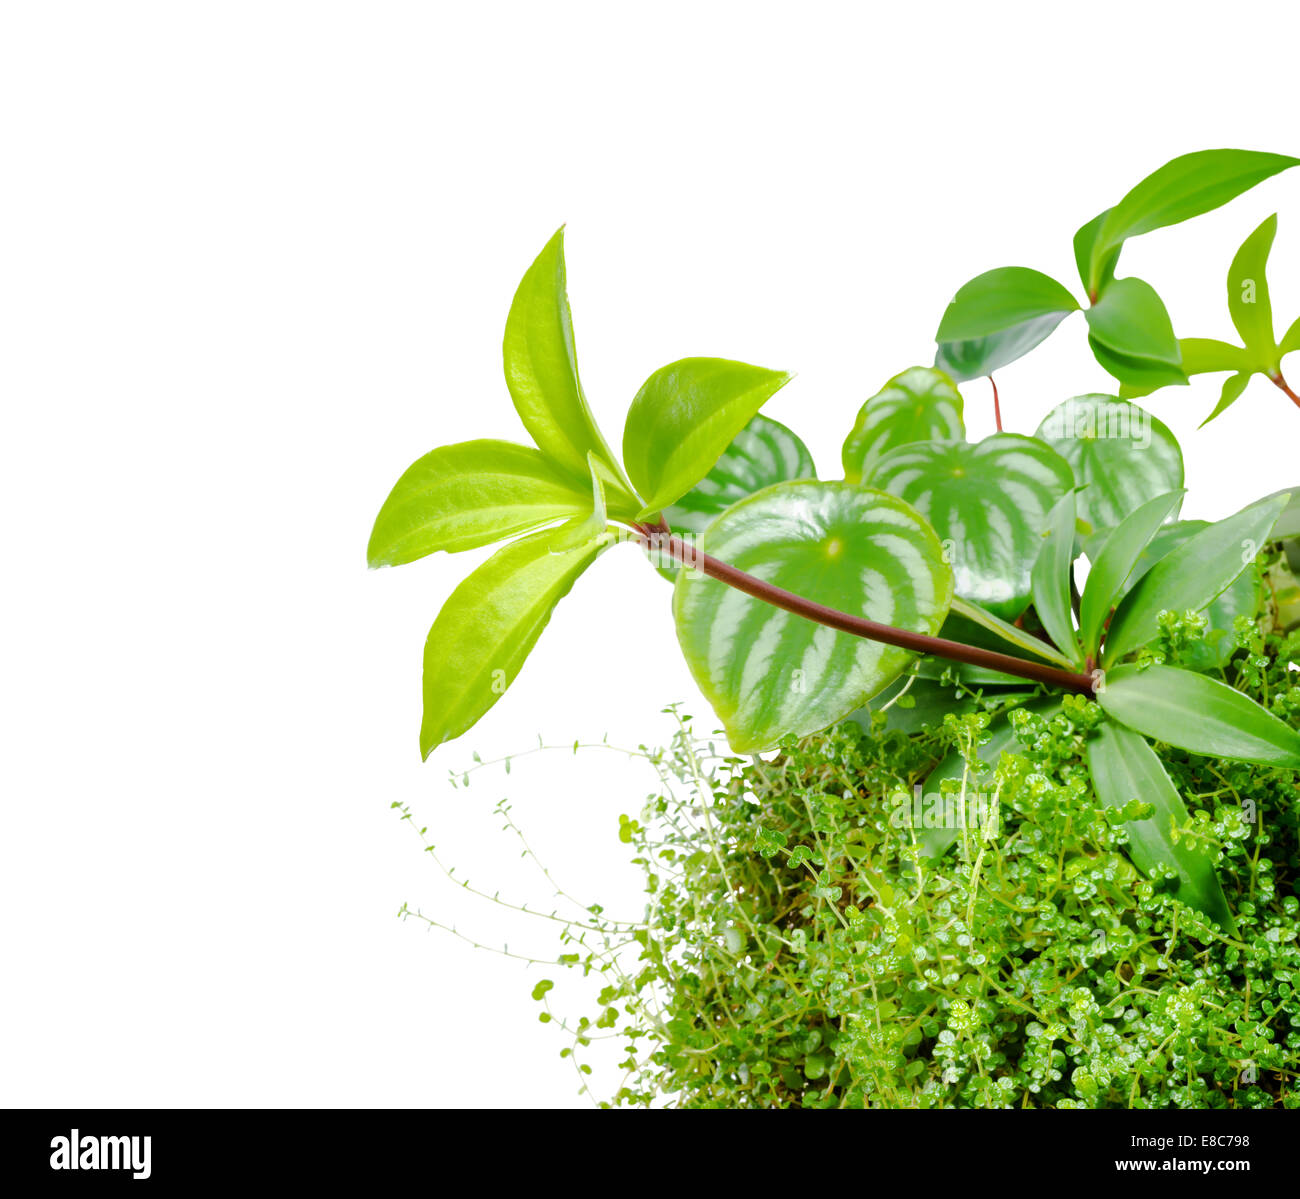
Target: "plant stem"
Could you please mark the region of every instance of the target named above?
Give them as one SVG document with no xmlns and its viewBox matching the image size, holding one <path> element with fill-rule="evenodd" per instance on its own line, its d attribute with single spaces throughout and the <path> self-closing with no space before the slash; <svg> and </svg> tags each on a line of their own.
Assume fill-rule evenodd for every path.
<svg viewBox="0 0 1300 1199">
<path fill-rule="evenodd" d="M 997 386 L 993 376 L 991 374 L 987 376 L 992 388 L 995 419 L 997 432 L 1003 432 L 1003 428 L 999 397 Z"/>
<path fill-rule="evenodd" d="M 1300 397 L 1288 384 L 1280 372 L 1275 376 L 1271 376 L 1271 381 L 1278 387 L 1300 408 Z"/>
<path fill-rule="evenodd" d="M 840 611 L 768 583 L 700 551 L 669 532 L 661 520 L 659 527 L 644 526 L 638 535 L 646 548 L 666 553 L 684 566 L 701 570 L 704 574 L 755 598 L 809 620 L 856 636 L 890 645 L 923 655 L 931 655 L 970 665 L 980 666 L 1090 696 L 1094 695 L 1094 681 L 1092 675 L 1073 672 L 942 638 L 911 632 Z"/>
</svg>

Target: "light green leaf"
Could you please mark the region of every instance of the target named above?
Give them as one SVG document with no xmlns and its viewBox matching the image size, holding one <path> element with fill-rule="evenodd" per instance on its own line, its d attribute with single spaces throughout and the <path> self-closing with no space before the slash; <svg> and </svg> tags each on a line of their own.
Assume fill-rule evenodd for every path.
<svg viewBox="0 0 1300 1199">
<path fill-rule="evenodd" d="M 1171 871 L 1177 875 L 1177 899 L 1205 915 L 1235 936 L 1236 929 L 1211 858 L 1196 842 L 1182 836 L 1175 840 L 1174 829 L 1186 827 L 1190 820 L 1186 807 L 1158 757 L 1142 737 L 1121 725 L 1109 723 L 1101 725 L 1087 742 L 1087 760 L 1098 799 L 1106 807 L 1122 809 L 1135 799 L 1156 809 L 1149 818 L 1123 823 L 1129 838 L 1128 852 L 1135 865 L 1148 876 Z"/>
<path fill-rule="evenodd" d="M 1080 633 L 1084 654 L 1096 661 L 1102 630 L 1110 611 L 1121 595 L 1145 548 L 1163 524 L 1177 512 L 1185 492 L 1177 490 L 1145 502 L 1123 520 L 1105 541 L 1089 572 L 1081 598 L 1080 613 Z"/>
<path fill-rule="evenodd" d="M 933 525 L 949 555 L 959 595 L 980 604 L 1002 618 L 1013 621 L 1029 604 L 1031 572 L 1050 509 L 1075 484 L 1068 465 L 1046 444 L 1024 436 L 1000 432 L 979 443 L 916 443 L 893 450 L 878 461 L 872 473 L 873 484 L 911 503 Z"/>
<path fill-rule="evenodd" d="M 929 440 L 960 441 L 965 439 L 962 396 L 950 377 L 941 370 L 924 367 L 913 367 L 895 376 L 860 408 L 854 427 L 843 444 L 842 457 L 846 480 L 870 483 L 874 464 L 887 452 L 901 445 Z"/>
<path fill-rule="evenodd" d="M 952 579 L 935 534 L 913 509 L 890 495 L 845 483 L 793 482 L 773 485 L 731 506 L 704 531 L 700 549 L 771 584 L 835 608 L 912 631 L 933 635 L 943 623 L 952 595 Z M 733 750 L 745 753 L 771 748 L 786 734 L 804 735 L 823 729 L 857 709 L 899 674 L 913 655 L 902 650 L 842 633 L 772 606 L 692 570 L 682 570 L 675 586 L 674 607 L 679 641 L 694 678 L 724 724 Z"/>
<path fill-rule="evenodd" d="M 400 478 L 380 510 L 371 535 L 367 556 L 370 567 L 401 565 L 440 550 L 455 552 L 478 547 L 559 519 L 581 514 L 590 507 L 590 495 L 549 463 L 537 449 L 495 440 L 479 440 L 441 447 L 419 459 Z"/>
<path fill-rule="evenodd" d="M 654 515 L 683 496 L 704 478 L 762 405 L 792 377 L 788 374 L 716 358 L 689 358 L 656 370 L 641 388 L 628 411 L 623 441 L 624 460 L 631 479 L 646 500 L 640 516 Z"/>
<path fill-rule="evenodd" d="M 550 240 L 524 276 L 516 292 L 507 321 L 503 350 L 506 382 L 521 420 L 543 453 L 568 474 L 574 476 L 585 490 L 588 475 L 587 454 L 592 451 L 607 466 L 620 494 L 614 508 L 627 509 L 632 499 L 615 457 L 596 426 L 579 379 L 572 324 L 566 288 L 562 227 Z"/>
<path fill-rule="evenodd" d="M 1078 302 L 1060 283 L 1038 271 L 1021 267 L 1006 267 L 986 272 L 961 287 L 947 308 L 936 333 L 936 364 L 958 381 L 989 374 L 1025 354 L 1049 335 L 1063 318 L 1079 308 Z"/>
<path fill-rule="evenodd" d="M 789 428 L 759 413 L 739 433 L 708 474 L 689 492 L 664 510 L 664 518 L 674 532 L 698 537 L 712 520 L 734 503 L 774 483 L 817 478 L 814 463 L 804 443 Z M 680 568 L 674 559 L 659 565 L 660 573 L 673 582 Z"/>
<path fill-rule="evenodd" d="M 1271 530 L 1289 497 L 1281 495 L 1258 501 L 1230 517 L 1197 532 L 1147 571 L 1121 600 L 1112 619 L 1104 644 L 1103 663 L 1107 668 L 1154 638 L 1158 630 L 1159 612 L 1201 611 L 1224 592 L 1250 564 L 1269 538 Z"/>
<path fill-rule="evenodd" d="M 1224 381 L 1221 390 L 1220 398 L 1212 413 L 1198 426 L 1202 428 L 1207 424 L 1225 411 L 1243 394 L 1251 379 L 1251 374 L 1246 371 L 1230 376 Z"/>
<path fill-rule="evenodd" d="M 1179 343 L 1184 372 L 1188 375 L 1226 371 L 1241 371 L 1249 369 L 1249 356 L 1243 348 L 1216 339 L 1202 338 L 1184 338 Z"/>
<path fill-rule="evenodd" d="M 1046 631 L 1058 648 L 1076 665 L 1082 661 L 1074 625 L 1070 586 L 1075 540 L 1075 495 L 1069 491 L 1056 504 L 1048 515 L 1042 543 L 1031 574 L 1031 591 L 1034 607 Z"/>
<path fill-rule="evenodd" d="M 423 683 L 424 709 L 420 748 L 425 758 L 439 745 L 464 733 L 497 701 L 517 675 L 559 601 L 602 548 L 594 544 L 563 554 L 552 553 L 553 530 L 543 530 L 506 545 L 468 576 L 448 598 L 430 630 L 425 650 Z"/>
<path fill-rule="evenodd" d="M 607 533 L 607 510 L 604 491 L 604 481 L 595 455 L 591 452 L 588 456 L 591 479 L 590 511 L 584 516 L 575 516 L 555 530 L 550 547 L 552 553 L 564 553 L 590 544 Z"/>
<path fill-rule="evenodd" d="M 1290 327 L 1284 336 L 1279 347 L 1279 358 L 1285 355 L 1300 349 L 1300 317 Z"/>
<path fill-rule="evenodd" d="M 988 647 L 1004 652 L 1012 652 L 1009 646 L 1067 669 L 1075 669 L 1076 662 L 1042 639 L 996 616 L 978 604 L 955 595 L 951 607 L 949 623 L 957 616 L 993 634 L 1003 645 L 996 641 L 983 643 Z M 946 624 L 942 636 L 968 644 L 981 644 L 977 640 L 966 635 L 953 635 Z"/>
<path fill-rule="evenodd" d="M 1271 375 L 1277 371 L 1278 349 L 1274 339 L 1273 317 L 1266 273 L 1268 257 L 1276 234 L 1277 218 L 1275 214 L 1268 218 L 1245 240 L 1232 261 L 1227 281 L 1229 310 L 1234 324 L 1253 360 L 1255 369 Z"/>
<path fill-rule="evenodd" d="M 1181 366 L 1179 345 L 1163 302 L 1149 284 L 1137 278 L 1123 278 L 1112 281 L 1086 314 L 1095 355 L 1100 344 L 1104 351 L 1097 356 L 1102 365 L 1122 381 L 1143 385 L 1156 377 L 1171 383 L 1187 382 Z"/>
<path fill-rule="evenodd" d="M 1097 699 L 1102 708 L 1117 721 L 1156 740 L 1201 755 L 1300 770 L 1300 733 L 1245 695 L 1222 682 L 1195 672 L 1164 665 L 1123 665 L 1106 672 L 1104 685 L 1098 690 Z"/>
<path fill-rule="evenodd" d="M 1229 149 L 1199 151 L 1173 159 L 1140 182 L 1109 211 L 1092 243 L 1088 275 L 1090 292 L 1096 289 L 1109 255 L 1128 238 L 1178 223 L 1215 209 L 1264 180 L 1298 163 L 1300 159 L 1275 154 Z"/>
<path fill-rule="evenodd" d="M 1077 516 L 1095 530 L 1115 529 L 1127 515 L 1152 498 L 1183 488 L 1183 459 L 1176 438 L 1166 426 L 1144 409 L 1113 396 L 1091 394 L 1070 398 L 1047 415 L 1035 435 L 1050 445 L 1070 464 L 1078 487 Z"/>
</svg>

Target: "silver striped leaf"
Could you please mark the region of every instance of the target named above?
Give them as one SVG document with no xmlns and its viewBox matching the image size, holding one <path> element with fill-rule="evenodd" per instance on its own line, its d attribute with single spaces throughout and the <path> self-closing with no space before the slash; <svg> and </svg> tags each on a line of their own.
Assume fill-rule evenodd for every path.
<svg viewBox="0 0 1300 1199">
<path fill-rule="evenodd" d="M 1182 489 L 1184 478 L 1183 458 L 1177 440 L 1167 426 L 1139 406 L 1110 395 L 1090 394 L 1074 397 L 1057 406 L 1043 421 L 1035 436 L 1051 445 L 1071 465 L 1078 487 L 1077 516 L 1097 533 L 1117 527 L 1132 512 L 1155 497 Z"/>
<path fill-rule="evenodd" d="M 908 504 L 881 492 L 841 482 L 801 481 L 775 484 L 733 505 L 707 527 L 699 543 L 702 551 L 772 584 L 834 608 L 916 632 L 934 635 L 942 625 L 952 597 L 952 578 L 936 534 Z M 913 656 L 909 652 L 849 635 L 784 611 L 693 570 L 683 570 L 676 583 L 674 607 L 679 641 L 692 674 L 724 725 L 733 750 L 750 753 L 774 747 L 785 735 L 806 735 L 823 729 L 854 712 L 898 676 Z"/>
<path fill-rule="evenodd" d="M 842 458 L 846 481 L 876 484 L 872 474 L 876 463 L 888 452 L 904 444 L 934 440 L 945 441 L 964 441 L 963 399 L 952 379 L 942 371 L 928 367 L 913 367 L 892 378 L 880 392 L 868 399 L 859 412 L 855 425 L 843 445 Z"/>
<path fill-rule="evenodd" d="M 885 455 L 874 467 L 873 484 L 909 502 L 928 520 L 940 538 L 954 573 L 956 593 L 1010 622 L 1023 613 L 1030 600 L 1032 571 L 1052 507 L 1075 485 L 1070 467 L 1051 447 L 1033 438 L 1000 432 L 976 444 L 961 442 L 908 444 Z"/>
</svg>

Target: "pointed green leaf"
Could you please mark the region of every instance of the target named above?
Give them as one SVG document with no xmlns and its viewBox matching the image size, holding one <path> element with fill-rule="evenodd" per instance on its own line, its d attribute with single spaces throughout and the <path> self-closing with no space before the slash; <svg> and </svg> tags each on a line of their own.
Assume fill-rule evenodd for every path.
<svg viewBox="0 0 1300 1199">
<path fill-rule="evenodd" d="M 368 562 L 371 567 L 401 565 L 440 550 L 455 552 L 478 547 L 559 519 L 581 514 L 590 506 L 590 495 L 550 464 L 537 449 L 495 440 L 480 440 L 440 447 L 416 461 L 401 477 L 378 513 L 368 546 Z"/>
<path fill-rule="evenodd" d="M 1251 373 L 1243 372 L 1228 377 L 1224 382 L 1221 389 L 1220 399 L 1212 412 L 1201 424 L 1202 428 L 1224 412 L 1243 394 L 1250 381 Z"/>
<path fill-rule="evenodd" d="M 1080 633 L 1084 654 L 1096 661 L 1102 630 L 1112 608 L 1121 595 L 1145 548 L 1163 524 L 1175 514 L 1186 492 L 1180 489 L 1147 501 L 1125 518 L 1106 540 L 1089 572 L 1081 599 L 1080 612 Z"/>
<path fill-rule="evenodd" d="M 1232 261 L 1228 277 L 1228 303 L 1233 323 L 1255 363 L 1255 369 L 1271 374 L 1276 373 L 1278 354 L 1274 338 L 1273 317 L 1266 274 L 1267 262 L 1276 233 L 1278 216 L 1274 214 L 1268 218 L 1245 240 Z"/>
<path fill-rule="evenodd" d="M 1201 755 L 1300 770 L 1300 733 L 1247 696 L 1212 677 L 1174 667 L 1125 665 L 1106 671 L 1104 686 L 1098 690 L 1097 701 L 1112 718 L 1148 737 Z"/>
<path fill-rule="evenodd" d="M 950 377 L 940 370 L 926 367 L 913 367 L 895 376 L 860 408 L 854 427 L 843 444 L 842 457 L 846 481 L 870 483 L 873 466 L 885 453 L 901 445 L 924 441 L 961 441 L 965 439 L 962 396 Z"/>
<path fill-rule="evenodd" d="M 1300 349 L 1300 317 L 1290 327 L 1284 336 L 1279 347 L 1279 358 L 1285 355 Z"/>
<path fill-rule="evenodd" d="M 1102 365 L 1123 382 L 1142 383 L 1154 377 L 1164 378 L 1170 383 L 1187 382 L 1181 366 L 1179 345 L 1163 302 L 1151 286 L 1138 278 L 1123 278 L 1112 281 L 1086 314 L 1095 355 L 1099 344 L 1105 351 L 1097 356 Z"/>
<path fill-rule="evenodd" d="M 1159 614 L 1163 611 L 1201 611 L 1220 595 L 1245 571 L 1268 540 L 1271 530 L 1289 497 L 1282 495 L 1260 500 L 1230 517 L 1197 532 L 1142 575 L 1118 604 L 1104 642 L 1103 663 L 1107 668 L 1155 637 Z"/>
<path fill-rule="evenodd" d="M 1200 338 L 1184 338 L 1179 343 L 1184 372 L 1188 375 L 1226 371 L 1241 371 L 1249 368 L 1249 356 L 1243 348 L 1216 339 Z"/>
<path fill-rule="evenodd" d="M 641 516 L 653 515 L 683 496 L 705 477 L 735 438 L 768 399 L 791 379 L 790 375 L 724 359 L 692 358 L 675 362 L 653 373 L 637 394 L 628 412 L 623 441 L 624 460 L 631 480 L 646 500 Z"/>
<path fill-rule="evenodd" d="M 516 292 L 507 321 L 503 350 L 506 382 L 520 418 L 542 452 L 564 471 L 578 479 L 584 490 L 588 479 L 587 454 L 593 451 L 619 483 L 621 509 L 632 501 L 617 461 L 595 424 L 579 379 L 572 324 L 566 288 L 562 227 L 550 240 L 524 276 Z"/>
<path fill-rule="evenodd" d="M 1121 809 L 1134 800 L 1154 806 L 1152 816 L 1123 824 L 1129 836 L 1128 852 L 1135 865 L 1147 875 L 1171 871 L 1177 875 L 1177 898 L 1235 935 L 1236 929 L 1211 858 L 1201 850 L 1200 844 L 1183 837 L 1175 838 L 1173 829 L 1187 826 L 1191 817 L 1158 757 L 1142 737 L 1121 725 L 1107 723 L 1099 727 L 1087 743 L 1088 764 L 1097 796 L 1103 806 Z"/>
<path fill-rule="evenodd" d="M 1027 607 L 1030 593 L 1030 575 L 1050 509 L 1074 484 L 1069 467 L 1052 449 L 1035 439 L 1002 432 L 977 443 L 916 443 L 893 450 L 878 461 L 872 473 L 873 484 L 910 502 L 932 524 L 948 552 L 959 595 L 980 604 L 1002 618 L 1013 620 Z"/>
<path fill-rule="evenodd" d="M 1069 492 L 1056 502 L 1048 516 L 1041 546 L 1031 574 L 1031 590 L 1034 607 L 1047 633 L 1073 665 L 1081 662 L 1077 635 L 1074 628 L 1070 586 L 1075 542 L 1075 495 Z"/>
<path fill-rule="evenodd" d="M 936 364 L 959 382 L 991 373 L 1021 356 L 1045 339 L 1065 317 L 1080 307 L 1076 299 L 1059 282 L 1038 271 L 1021 267 L 1006 267 L 986 272 L 961 287 L 947 308 L 936 333 Z"/>
<path fill-rule="evenodd" d="M 948 639 L 968 644 L 980 645 L 1017 656 L 1037 657 L 1067 669 L 1074 669 L 1077 663 L 1044 640 L 996 616 L 978 604 L 954 595 L 949 620 L 941 634 Z M 997 640 L 990 641 L 978 639 L 965 632 L 958 633 L 948 627 L 955 623 L 953 618 L 961 618 L 993 634 Z"/>
<path fill-rule="evenodd" d="M 1091 279 L 1093 247 L 1110 212 L 1108 208 L 1077 231 L 1073 240 L 1074 255 L 1081 282 L 1091 298 L 1096 299 L 1113 280 L 1120 251 L 1118 246 L 1111 250 L 1102 262 L 1096 283 Z"/>
<path fill-rule="evenodd" d="M 1096 287 L 1110 254 L 1128 238 L 1178 223 L 1215 209 L 1264 180 L 1298 163 L 1300 159 L 1282 155 L 1230 149 L 1199 151 L 1173 159 L 1140 182 L 1110 210 L 1092 243 L 1088 276 L 1091 291 Z"/>
<path fill-rule="evenodd" d="M 1070 398 L 1047 415 L 1035 435 L 1052 446 L 1071 465 L 1078 487 L 1077 516 L 1095 530 L 1114 529 L 1133 511 L 1151 498 L 1181 489 L 1184 481 L 1181 450 L 1171 430 L 1143 409 L 1111 395 L 1091 394 Z"/>
<path fill-rule="evenodd" d="M 552 553 L 553 530 L 543 530 L 504 546 L 466 578 L 447 600 L 431 628 L 425 647 L 423 685 L 424 713 L 421 731 L 421 751 L 425 758 L 439 745 L 463 734 L 497 701 L 517 675 L 560 599 L 601 551 L 595 543 L 567 553 Z"/>
<path fill-rule="evenodd" d="M 952 579 L 936 536 L 913 509 L 892 496 L 846 483 L 792 482 L 771 486 L 729 508 L 704 530 L 700 549 L 769 583 L 830 606 L 898 627 L 932 635 L 942 624 L 951 599 Z M 732 748 L 741 753 L 771 748 L 786 734 L 804 735 L 823 729 L 857 709 L 900 673 L 912 656 L 908 652 L 830 629 L 756 599 L 693 570 L 683 570 L 676 583 L 674 605 L 678 638 L 693 676 L 725 726 Z"/>
<path fill-rule="evenodd" d="M 594 453 L 588 453 L 591 482 L 590 511 L 586 514 L 573 517 L 555 530 L 550 546 L 552 553 L 562 553 L 586 546 L 600 538 L 607 532 L 607 511 L 604 489 L 604 480 Z"/>
</svg>

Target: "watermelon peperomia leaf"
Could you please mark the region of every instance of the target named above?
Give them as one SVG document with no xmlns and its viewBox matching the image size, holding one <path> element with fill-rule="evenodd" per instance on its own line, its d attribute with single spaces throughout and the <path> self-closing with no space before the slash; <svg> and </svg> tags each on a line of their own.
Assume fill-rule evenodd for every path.
<svg viewBox="0 0 1300 1199">
<path fill-rule="evenodd" d="M 686 494 L 709 473 L 729 445 L 768 399 L 791 379 L 789 374 L 717 358 L 688 358 L 665 366 L 650 376 L 635 397 L 627 414 L 623 443 L 624 460 L 631 479 L 645 499 L 638 519 L 654 515 Z"/>
<path fill-rule="evenodd" d="M 707 527 L 700 541 L 701 550 L 764 581 L 829 606 L 910 631 L 934 634 L 942 625 L 952 597 L 952 576 L 934 532 L 911 507 L 891 495 L 849 484 L 808 481 L 775 484 L 733 505 Z M 846 634 L 770 605 L 693 571 L 683 571 L 675 584 L 674 607 L 679 642 L 695 680 L 723 722 L 733 750 L 746 753 L 770 748 L 786 735 L 804 735 L 825 728 L 859 708 L 899 674 L 913 655 L 903 650 Z"/>
<path fill-rule="evenodd" d="M 891 378 L 882 389 L 864 403 L 842 448 L 842 459 L 846 481 L 870 483 L 875 464 L 885 453 L 902 445 L 933 440 L 946 441 L 964 441 L 966 436 L 963 421 L 963 399 L 952 379 L 941 370 L 928 367 L 913 367 Z"/>
<path fill-rule="evenodd" d="M 1075 484 L 1069 465 L 1043 441 L 1015 434 L 997 433 L 977 444 L 924 442 L 901 446 L 877 461 L 872 473 L 872 484 L 909 502 L 930 522 L 943 543 L 953 569 L 957 594 L 1010 621 L 1021 615 L 1030 599 L 1030 577 L 1050 510 Z"/>
</svg>

